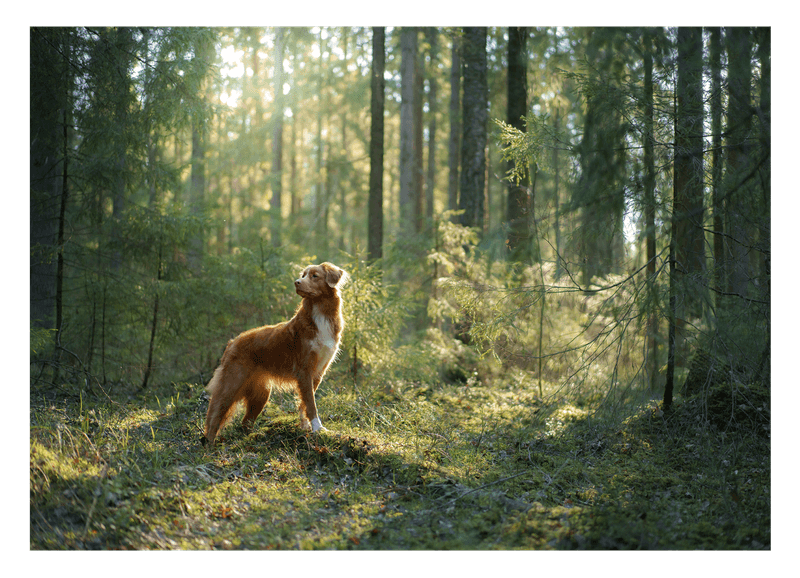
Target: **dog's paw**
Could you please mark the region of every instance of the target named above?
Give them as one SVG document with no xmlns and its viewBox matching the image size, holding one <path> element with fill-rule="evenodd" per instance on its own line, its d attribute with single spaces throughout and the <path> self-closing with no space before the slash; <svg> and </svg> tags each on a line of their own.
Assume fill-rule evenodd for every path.
<svg viewBox="0 0 800 578">
<path fill-rule="evenodd" d="M 306 431 L 312 431 L 312 425 L 307 419 L 303 418 L 300 423 L 300 429 Z"/>
<path fill-rule="evenodd" d="M 311 424 L 312 432 L 324 431 L 328 431 L 327 430 L 324 426 L 323 427 L 320 420 L 318 416 L 311 421 Z"/>
</svg>

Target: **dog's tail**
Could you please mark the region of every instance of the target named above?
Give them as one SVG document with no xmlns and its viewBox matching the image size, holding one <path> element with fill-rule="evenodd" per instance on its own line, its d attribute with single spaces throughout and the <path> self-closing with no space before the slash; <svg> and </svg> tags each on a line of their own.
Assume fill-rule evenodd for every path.
<svg viewBox="0 0 800 578">
<path fill-rule="evenodd" d="M 204 389 L 212 396 L 218 387 L 221 380 L 222 368 L 227 355 L 228 355 L 234 339 L 231 339 L 227 344 L 219 363 L 218 367 L 215 370 L 211 379 Z"/>
<path fill-rule="evenodd" d="M 221 373 L 222 366 L 217 367 L 212 378 L 206 386 L 205 389 L 208 394 L 213 395 L 216 390 L 218 386 L 220 381 Z"/>
</svg>

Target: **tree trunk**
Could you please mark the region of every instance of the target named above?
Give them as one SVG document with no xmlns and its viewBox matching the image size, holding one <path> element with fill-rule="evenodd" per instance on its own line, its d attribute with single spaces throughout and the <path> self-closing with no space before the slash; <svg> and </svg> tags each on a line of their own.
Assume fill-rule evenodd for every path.
<svg viewBox="0 0 800 578">
<path fill-rule="evenodd" d="M 376 26 L 373 30 L 373 52 L 371 86 L 370 168 L 368 211 L 368 254 L 370 262 L 374 262 L 382 258 L 383 220 L 383 170 L 384 148 L 384 105 L 385 81 L 384 77 L 385 61 L 385 28 Z"/>
<path fill-rule="evenodd" d="M 469 27 L 464 29 L 464 41 L 462 49 L 464 72 L 464 96 L 463 100 L 461 157 L 462 161 L 459 208 L 464 210 L 460 224 L 483 230 L 485 218 L 484 195 L 485 182 L 488 104 L 487 58 L 486 48 L 487 27 Z"/>
<path fill-rule="evenodd" d="M 527 112 L 527 44 L 528 30 L 524 27 L 509 27 L 507 88 L 508 94 L 507 121 L 509 125 L 521 131 L 525 131 L 523 117 Z M 508 182 L 507 213 L 509 258 L 514 261 L 529 261 L 531 254 L 531 242 L 529 228 L 530 208 L 528 200 L 528 193 L 524 186 L 512 180 Z M 509 160 L 507 169 L 513 168 L 513 163 Z"/>
<path fill-rule="evenodd" d="M 153 362 L 154 347 L 157 329 L 159 309 L 159 300 L 160 282 L 162 278 L 162 244 L 163 240 L 160 236 L 159 241 L 159 245 L 157 253 L 157 275 L 155 287 L 155 291 L 152 322 L 151 325 L 151 332 L 148 351 L 148 359 L 141 388 L 144 389 L 147 387 L 152 370 Z"/>
<path fill-rule="evenodd" d="M 725 34 L 728 57 L 728 95 L 727 160 L 725 171 L 725 194 L 728 201 L 727 213 L 730 238 L 728 264 L 728 290 L 742 297 L 746 296 L 750 286 L 748 248 L 751 244 L 748 238 L 747 224 L 750 220 L 748 206 L 752 192 L 749 177 L 751 145 L 750 144 L 752 111 L 751 102 L 751 70 L 750 66 L 751 40 L 749 28 L 730 27 L 725 29 Z"/>
<path fill-rule="evenodd" d="M 596 62 L 604 77 L 600 79 L 598 90 L 586 95 L 586 110 L 583 135 L 578 149 L 580 168 L 577 186 L 573 190 L 574 207 L 580 207 L 579 251 L 582 262 L 582 283 L 588 287 L 595 278 L 621 272 L 623 253 L 623 217 L 625 206 L 624 194 L 627 156 L 626 136 L 627 127 L 614 94 L 603 87 L 617 85 L 623 81 L 614 66 L 615 52 L 611 45 L 624 41 L 621 30 L 617 29 L 586 30 L 586 51 L 589 62 Z"/>
<path fill-rule="evenodd" d="M 339 225 L 339 250 L 347 252 L 348 233 L 351 227 L 348 216 L 347 205 L 347 195 L 348 187 L 344 181 L 349 174 L 349 169 L 347 131 L 347 109 L 345 105 L 346 95 L 343 95 L 340 115 L 341 127 L 341 154 L 336 158 L 338 168 L 339 214 L 337 221 Z M 343 26 L 342 33 L 343 61 L 342 66 L 344 70 L 344 81 L 348 82 L 347 76 L 348 66 L 348 28 Z"/>
<path fill-rule="evenodd" d="M 433 226 L 434 212 L 434 203 L 435 179 L 437 171 L 435 157 L 436 144 L 438 83 L 437 79 L 438 41 L 438 28 L 426 28 L 426 34 L 430 50 L 430 64 L 428 76 L 429 89 L 428 98 L 429 109 L 428 138 L 428 156 L 427 161 L 425 221 L 427 231 Z"/>
<path fill-rule="evenodd" d="M 327 244 L 327 224 L 325 179 L 323 175 L 324 157 L 324 149 L 322 137 L 323 115 L 323 81 L 324 73 L 327 67 L 324 61 L 324 41 L 322 37 L 322 31 L 320 28 L 319 43 L 320 55 L 318 65 L 318 84 L 317 88 L 318 96 L 317 125 L 317 155 L 316 159 L 317 179 L 314 210 L 316 217 L 312 226 L 317 238 L 317 244 Z"/>
<path fill-rule="evenodd" d="M 290 93 L 290 103 L 292 115 L 290 125 L 291 125 L 290 168 L 290 209 L 297 228 L 301 228 L 300 218 L 301 201 L 298 189 L 297 178 L 298 174 L 297 167 L 297 128 L 299 121 L 300 114 L 299 103 L 299 92 L 294 75 L 290 75 L 290 81 L 292 85 Z M 296 68 L 298 60 L 297 42 L 290 30 L 289 34 L 292 39 L 292 66 Z"/>
<path fill-rule="evenodd" d="M 643 45 L 644 63 L 645 124 L 644 141 L 644 222 L 646 245 L 646 275 L 648 290 L 647 350 L 645 371 L 649 388 L 654 391 L 658 373 L 658 353 L 657 346 L 658 318 L 657 296 L 655 286 L 656 262 L 656 240 L 655 217 L 656 208 L 655 191 L 654 132 L 654 98 L 652 40 L 649 32 L 645 32 Z"/>
<path fill-rule="evenodd" d="M 710 28 L 709 65 L 711 80 L 710 108 L 712 143 L 712 159 L 711 182 L 713 226 L 715 233 L 713 237 L 714 274 L 713 284 L 717 291 L 724 291 L 724 226 L 724 209 L 721 190 L 722 182 L 722 93 L 721 58 L 722 50 L 721 31 L 720 27 Z"/>
<path fill-rule="evenodd" d="M 205 213 L 206 197 L 206 136 L 205 119 L 196 113 L 192 119 L 191 177 L 190 184 L 191 213 L 196 217 L 201 218 Z M 189 264 L 196 272 L 201 267 L 205 246 L 205 230 L 200 226 L 195 237 L 189 243 Z M 212 46 L 207 38 L 201 38 L 196 47 L 196 58 L 204 65 L 209 63 Z M 205 82 L 202 82 L 199 93 L 200 97 L 204 102 Z"/>
<path fill-rule="evenodd" d="M 417 158 L 415 132 L 415 120 L 416 100 L 419 96 L 416 90 L 415 74 L 417 67 L 417 27 L 406 27 L 401 30 L 401 95 L 400 118 L 400 229 L 403 233 L 403 238 L 411 238 L 415 228 L 416 191 L 417 183 Z"/>
<path fill-rule="evenodd" d="M 30 326 L 49 329 L 54 327 L 56 262 L 54 258 L 56 250 L 59 208 L 61 203 L 63 181 L 59 165 L 63 151 L 62 147 L 61 112 L 66 106 L 67 89 L 65 79 L 56 63 L 60 62 L 58 48 L 60 44 L 59 31 L 53 28 L 30 28 L 30 64 L 31 68 L 30 85 L 30 259 Z"/>
<path fill-rule="evenodd" d="M 448 203 L 447 207 L 449 211 L 456 211 L 458 207 L 459 167 L 460 135 L 461 131 L 460 120 L 461 64 L 459 38 L 454 34 L 452 41 L 451 59 L 452 63 L 450 77 L 450 88 L 451 92 L 449 110 L 450 129 L 448 145 Z M 451 216 L 451 220 L 455 220 L 455 216 Z"/>
<path fill-rule="evenodd" d="M 678 34 L 677 115 L 675 141 L 675 187 L 674 196 L 675 252 L 676 268 L 680 277 L 681 307 L 677 314 L 679 318 L 685 320 L 687 316 L 698 317 L 702 314 L 703 294 L 703 276 L 705 271 L 703 187 L 704 183 L 703 164 L 703 127 L 704 113 L 703 109 L 702 70 L 702 28 L 679 27 Z"/>
<path fill-rule="evenodd" d="M 423 160 L 424 144 L 423 103 L 425 68 L 423 62 L 423 54 L 419 49 L 418 42 L 419 34 L 417 34 L 417 49 L 415 53 L 414 90 L 414 118 L 413 122 L 414 130 L 414 156 L 413 160 L 414 168 L 414 212 L 413 216 L 414 228 L 414 234 L 418 236 L 423 231 L 424 217 L 424 179 Z"/>
<path fill-rule="evenodd" d="M 270 203 L 271 221 L 271 237 L 272 245 L 276 247 L 281 245 L 282 216 L 281 211 L 282 179 L 283 124 L 284 108 L 283 81 L 284 29 L 276 28 L 275 35 L 274 94 L 275 108 L 273 114 L 272 157 L 271 176 L 272 198 Z"/>
</svg>

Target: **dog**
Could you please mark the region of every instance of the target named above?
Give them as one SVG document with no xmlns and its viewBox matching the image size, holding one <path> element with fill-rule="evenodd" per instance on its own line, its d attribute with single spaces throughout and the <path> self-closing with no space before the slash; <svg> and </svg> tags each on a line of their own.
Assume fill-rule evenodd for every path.
<svg viewBox="0 0 800 578">
<path fill-rule="evenodd" d="M 328 262 L 317 265 L 307 266 L 294 284 L 296 293 L 301 296 L 302 300 L 295 314 L 289 321 L 248 330 L 229 341 L 219 364 L 206 388 L 211 397 L 206 418 L 203 444 L 213 444 L 218 433 L 231 416 L 237 404 L 242 400 L 247 408 L 242 424 L 248 431 L 269 400 L 273 389 L 286 390 L 294 387 L 299 395 L 300 425 L 302 429 L 317 432 L 324 429 L 317 411 L 315 393 L 328 367 L 337 355 L 344 324 L 341 309 L 340 289 L 350 277 L 344 270 Z"/>
</svg>

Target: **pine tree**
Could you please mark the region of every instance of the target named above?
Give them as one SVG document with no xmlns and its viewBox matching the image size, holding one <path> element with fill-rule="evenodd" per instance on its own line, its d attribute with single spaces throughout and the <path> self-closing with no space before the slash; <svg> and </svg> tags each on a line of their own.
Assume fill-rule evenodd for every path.
<svg viewBox="0 0 800 578">
<path fill-rule="evenodd" d="M 368 254 L 370 261 L 376 261 L 382 258 L 383 232 L 383 171 L 384 149 L 384 114 L 385 82 L 384 78 L 385 60 L 385 29 L 381 27 L 373 27 L 371 87 L 370 170 L 369 185 L 368 216 Z"/>
<path fill-rule="evenodd" d="M 527 40 L 528 32 L 526 27 L 510 27 L 508 32 L 509 36 L 508 51 L 508 73 L 507 84 L 508 100 L 507 121 L 509 125 L 521 131 L 525 130 L 523 118 L 527 113 Z M 509 180 L 508 185 L 507 214 L 506 218 L 509 228 L 507 245 L 510 252 L 510 259 L 517 261 L 525 261 L 530 255 L 529 210 L 528 191 L 515 180 Z"/>
<path fill-rule="evenodd" d="M 401 86 L 400 131 L 400 227 L 407 239 L 416 231 L 418 192 L 418 178 L 417 169 L 419 165 L 418 158 L 419 154 L 416 134 L 417 114 L 416 116 L 417 102 L 421 97 L 417 89 L 418 65 L 418 30 L 414 27 L 404 27 L 401 31 Z"/>
<path fill-rule="evenodd" d="M 460 119 L 461 75 L 460 38 L 454 33 L 452 37 L 451 58 L 449 118 L 450 124 L 448 144 L 448 202 L 447 207 L 449 211 L 453 212 L 457 210 L 459 204 L 458 197 L 460 157 L 460 140 L 461 126 Z M 450 218 L 455 219 L 455 215 Z"/>
<path fill-rule="evenodd" d="M 463 79 L 464 89 L 462 115 L 461 168 L 459 209 L 465 210 L 460 220 L 463 225 L 483 229 L 485 218 L 484 190 L 485 184 L 488 102 L 487 57 L 486 47 L 487 35 L 487 27 L 465 27 L 462 47 Z"/>
<path fill-rule="evenodd" d="M 703 189 L 704 184 L 703 161 L 703 127 L 704 123 L 702 75 L 703 65 L 702 28 L 679 27 L 678 33 L 677 100 L 675 146 L 675 181 L 673 219 L 675 230 L 675 257 L 677 270 L 681 278 L 681 311 L 677 315 L 683 320 L 687 314 L 696 318 L 702 313 L 705 255 Z"/>
<path fill-rule="evenodd" d="M 278 27 L 275 31 L 274 66 L 274 101 L 272 147 L 272 157 L 271 178 L 272 196 L 270 204 L 271 218 L 271 240 L 273 246 L 280 246 L 283 220 L 281 211 L 282 181 L 283 131 L 284 121 L 284 96 L 283 92 L 284 76 L 283 72 L 284 46 L 285 42 L 283 29 Z"/>
</svg>

